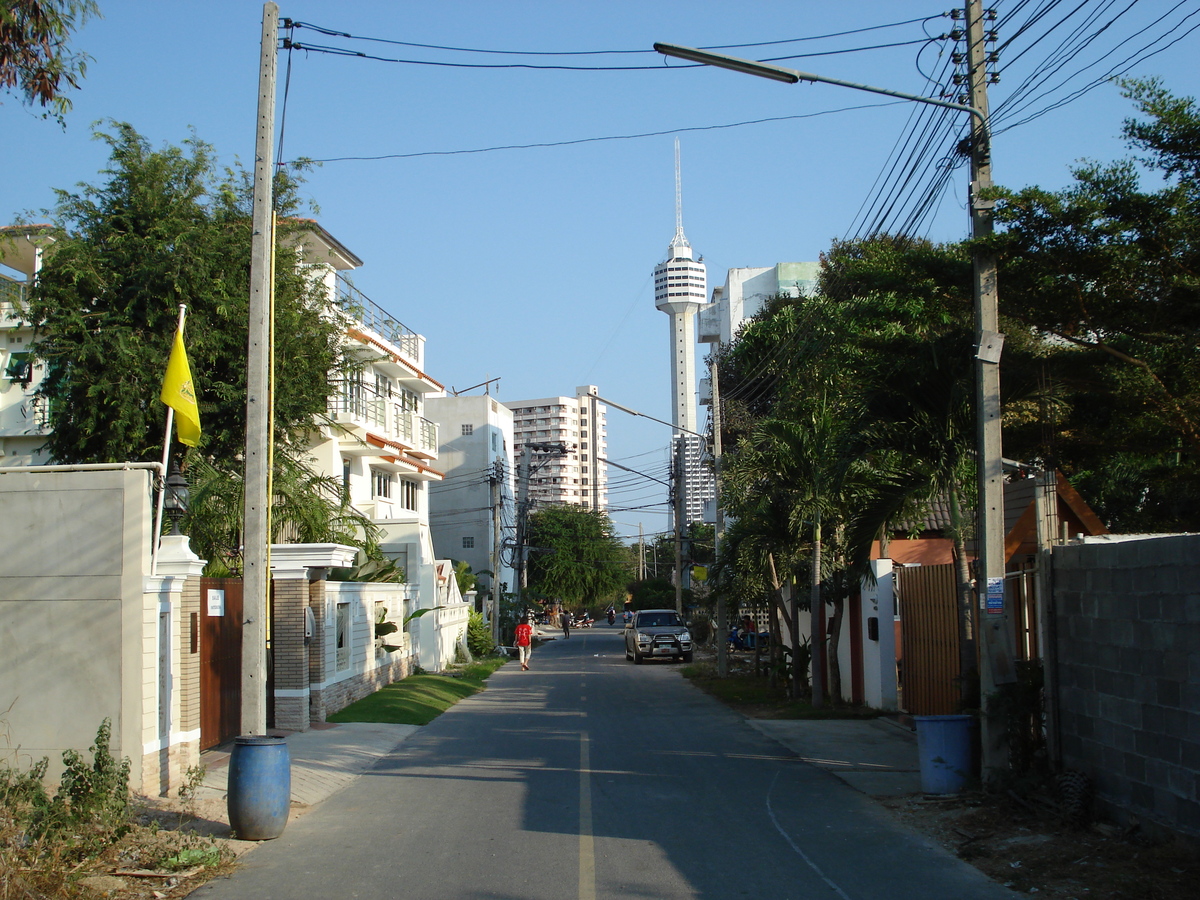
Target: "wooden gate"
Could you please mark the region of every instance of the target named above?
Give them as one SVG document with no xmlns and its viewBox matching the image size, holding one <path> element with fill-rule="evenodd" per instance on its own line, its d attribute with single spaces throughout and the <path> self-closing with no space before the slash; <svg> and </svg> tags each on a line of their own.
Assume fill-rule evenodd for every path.
<svg viewBox="0 0 1200 900">
<path fill-rule="evenodd" d="M 895 572 L 902 638 L 901 688 L 903 708 L 912 715 L 945 715 L 958 713 L 960 704 L 956 579 L 953 565 L 896 568 Z"/>
<path fill-rule="evenodd" d="M 200 750 L 205 750 L 232 739 L 241 731 L 241 682 L 243 587 L 240 579 L 202 578 L 199 638 L 200 666 L 200 715 L 201 727 Z"/>
</svg>

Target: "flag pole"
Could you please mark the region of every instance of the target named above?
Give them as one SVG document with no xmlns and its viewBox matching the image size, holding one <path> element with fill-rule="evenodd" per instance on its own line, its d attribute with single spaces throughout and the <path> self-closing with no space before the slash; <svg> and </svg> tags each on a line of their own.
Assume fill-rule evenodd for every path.
<svg viewBox="0 0 1200 900">
<path fill-rule="evenodd" d="M 174 408 L 168 404 L 162 463 L 162 467 L 160 476 L 162 480 L 157 494 L 156 509 L 154 519 L 154 535 L 152 544 L 151 573 L 152 578 L 157 575 L 157 563 L 161 539 L 161 533 L 169 459 L 174 412 Z M 177 333 L 181 332 L 186 318 L 186 304 L 180 304 L 177 328 Z"/>
</svg>

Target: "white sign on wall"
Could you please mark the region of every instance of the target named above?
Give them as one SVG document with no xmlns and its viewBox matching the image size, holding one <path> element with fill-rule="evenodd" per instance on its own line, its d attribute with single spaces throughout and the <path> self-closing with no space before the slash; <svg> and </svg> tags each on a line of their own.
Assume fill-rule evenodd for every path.
<svg viewBox="0 0 1200 900">
<path fill-rule="evenodd" d="M 224 616 L 225 608 L 225 591 L 222 589 L 208 589 L 207 594 L 207 614 L 210 616 Z"/>
</svg>

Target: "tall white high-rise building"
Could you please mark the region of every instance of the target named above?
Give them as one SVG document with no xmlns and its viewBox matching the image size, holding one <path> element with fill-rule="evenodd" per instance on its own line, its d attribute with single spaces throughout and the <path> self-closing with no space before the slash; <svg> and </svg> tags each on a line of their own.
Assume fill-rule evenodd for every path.
<svg viewBox="0 0 1200 900">
<path fill-rule="evenodd" d="M 565 453 L 561 456 L 544 456 L 530 473 L 528 497 L 534 506 L 572 504 L 602 511 L 608 507 L 606 406 L 599 400 L 598 389 L 594 384 L 576 387 L 576 395 L 504 402 L 513 414 L 513 452 L 518 468 L 521 453 L 527 443 L 562 443 Z"/>
<path fill-rule="evenodd" d="M 675 141 L 676 229 L 665 260 L 656 266 L 654 272 L 656 307 L 670 316 L 672 424 L 676 429 L 672 450 L 679 488 L 682 492 L 683 522 L 703 521 L 705 504 L 715 499 L 715 486 L 711 472 L 703 463 L 704 441 L 692 433 L 698 432 L 695 360 L 695 319 L 697 311 L 707 302 L 707 273 L 702 257 L 695 257 L 683 230 L 679 154 L 679 143 Z"/>
</svg>

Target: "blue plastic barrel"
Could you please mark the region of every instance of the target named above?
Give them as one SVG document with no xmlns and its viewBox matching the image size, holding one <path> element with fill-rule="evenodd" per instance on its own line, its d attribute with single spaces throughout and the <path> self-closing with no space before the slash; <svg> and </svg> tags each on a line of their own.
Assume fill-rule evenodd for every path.
<svg viewBox="0 0 1200 900">
<path fill-rule="evenodd" d="M 236 737 L 229 765 L 228 790 L 228 807 L 230 826 L 238 839 L 254 841 L 274 839 L 281 835 L 286 825 L 290 807 L 290 760 L 286 740 L 281 737 L 247 735 Z"/>
<path fill-rule="evenodd" d="M 930 794 L 951 794 L 961 792 L 972 769 L 972 731 L 975 724 L 975 717 L 967 715 L 944 715 L 940 716 L 915 716 L 922 792 Z"/>
</svg>

